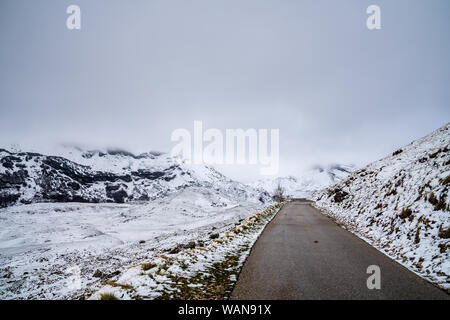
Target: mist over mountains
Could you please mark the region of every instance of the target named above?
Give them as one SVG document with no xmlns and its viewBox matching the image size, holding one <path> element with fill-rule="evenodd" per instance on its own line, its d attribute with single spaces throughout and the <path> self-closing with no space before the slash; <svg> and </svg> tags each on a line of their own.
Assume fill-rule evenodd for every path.
<svg viewBox="0 0 450 320">
<path fill-rule="evenodd" d="M 0 148 L 0 206 L 7 206 L 19 203 L 25 204 L 35 202 L 113 202 L 120 203 L 134 201 L 145 201 L 163 197 L 180 190 L 190 187 L 203 187 L 232 197 L 237 200 L 263 203 L 271 201 L 269 194 L 262 190 L 258 190 L 228 178 L 210 166 L 195 166 L 180 162 L 161 152 L 150 152 L 138 155 L 122 150 L 104 150 L 84 151 L 78 148 L 63 148 L 57 155 L 50 156 L 37 153 L 25 152 L 11 152 Z"/>
<path fill-rule="evenodd" d="M 283 188 L 287 197 L 300 198 L 307 198 L 311 196 L 313 192 L 329 186 L 341 181 L 357 168 L 353 165 L 334 164 L 327 166 L 316 166 L 300 175 L 296 176 L 279 177 L 274 179 L 262 179 L 249 184 L 249 186 L 266 190 L 268 193 L 272 194 L 275 189 L 279 186 Z"/>
<path fill-rule="evenodd" d="M 326 167 L 318 166 L 297 177 L 291 176 L 260 180 L 246 184 L 230 179 L 212 167 L 205 165 L 192 165 L 178 161 L 163 152 L 152 151 L 136 155 L 123 149 L 86 150 L 75 146 L 60 146 L 49 155 L 33 152 L 0 150 L 0 206 L 8 206 L 19 203 L 25 204 L 36 202 L 87 202 L 91 203 L 108 202 L 122 203 L 133 201 L 146 201 L 164 197 L 177 191 L 192 187 L 202 187 L 214 190 L 238 201 L 249 201 L 263 204 L 271 201 L 271 193 L 280 184 L 286 191 L 286 197 L 308 197 L 312 192 L 340 181 L 354 170 L 354 166 L 337 164 Z"/>
</svg>

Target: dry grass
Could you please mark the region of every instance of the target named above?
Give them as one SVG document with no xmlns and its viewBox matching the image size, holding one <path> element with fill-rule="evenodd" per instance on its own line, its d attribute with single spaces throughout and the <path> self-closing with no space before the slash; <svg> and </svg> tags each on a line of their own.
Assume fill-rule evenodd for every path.
<svg viewBox="0 0 450 320">
<path fill-rule="evenodd" d="M 133 289 L 133 287 L 129 285 L 121 284 L 117 283 L 113 281 L 107 281 L 106 284 L 111 286 L 114 287 L 121 287 L 122 289 L 131 290 Z"/>
<path fill-rule="evenodd" d="M 174 300 L 202 300 L 206 299 L 211 300 L 220 300 L 229 298 L 234 287 L 235 283 L 240 271 L 240 259 L 242 255 L 250 249 L 250 244 L 241 247 L 237 250 L 234 250 L 224 257 L 222 261 L 215 262 L 204 270 L 200 271 L 193 275 L 186 275 L 172 274 L 164 272 L 164 276 L 169 278 L 174 290 L 165 290 L 157 299 L 165 300 L 169 299 Z M 266 223 L 268 218 L 272 215 L 273 210 L 279 209 L 283 203 L 278 204 L 258 213 L 239 224 L 229 231 L 221 238 L 213 240 L 213 244 L 221 246 L 231 241 L 233 237 L 243 234 L 255 232 L 261 228 L 261 225 Z M 167 269 L 172 264 L 177 263 L 182 270 L 188 270 L 189 266 L 185 261 L 177 261 L 172 257 L 160 256 L 160 258 L 167 258 L 165 266 L 159 266 L 157 273 Z M 185 251 L 183 254 L 190 256 L 193 252 Z M 204 251 L 209 247 L 193 249 Z"/>
<path fill-rule="evenodd" d="M 450 228 L 445 229 L 445 230 L 441 228 L 438 235 L 440 236 L 438 237 L 445 239 L 449 239 L 450 237 Z"/>
<path fill-rule="evenodd" d="M 155 265 L 157 264 L 149 263 L 145 263 L 143 264 L 142 265 L 142 269 L 145 271 L 149 270 L 157 266 Z"/>
<path fill-rule="evenodd" d="M 403 219 L 409 218 L 412 214 L 412 210 L 409 208 L 403 208 L 400 214 L 400 218 Z"/>
<path fill-rule="evenodd" d="M 101 300 L 120 300 L 112 294 L 106 294 L 100 293 Z"/>
</svg>

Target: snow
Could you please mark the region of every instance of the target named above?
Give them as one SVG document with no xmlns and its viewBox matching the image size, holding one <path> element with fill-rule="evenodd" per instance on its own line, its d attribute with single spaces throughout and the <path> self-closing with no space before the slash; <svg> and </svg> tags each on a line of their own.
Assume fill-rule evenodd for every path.
<svg viewBox="0 0 450 320">
<path fill-rule="evenodd" d="M 171 172 L 174 176 L 172 180 L 136 178 L 131 182 L 122 181 L 132 193 L 149 195 L 150 200 L 145 202 L 111 203 L 45 203 L 17 204 L 0 210 L 0 299 L 63 299 L 86 298 L 99 299 L 102 294 L 110 293 L 121 299 L 145 298 L 152 299 L 178 291 L 174 277 L 195 277 L 199 274 L 207 275 L 208 271 L 215 263 L 223 262 L 227 255 L 232 254 L 239 258 L 228 277 L 230 284 L 236 281 L 238 272 L 256 239 L 277 211 L 277 207 L 262 211 L 264 204 L 259 200 L 265 190 L 270 193 L 280 184 L 291 197 L 312 197 L 316 205 L 344 226 L 383 252 L 425 278 L 450 291 L 450 240 L 442 235 L 450 226 L 448 195 L 450 124 L 434 133 L 407 146 L 399 153 L 376 162 L 349 175 L 355 168 L 351 166 L 335 165 L 327 168 L 317 167 L 298 177 L 285 177 L 269 180 L 263 180 L 247 185 L 229 179 L 213 168 L 179 163 L 165 154 L 151 153 L 135 156 L 125 152 L 97 151 L 85 151 L 75 148 L 64 148 L 52 153 L 84 166 L 77 170 L 108 172 L 124 175 L 142 169 Z M 33 201 L 39 192 L 40 162 L 45 156 L 29 159 L 21 155 L 23 169 L 28 172 L 27 183 L 20 190 L 21 200 Z M 103 199 L 106 184 L 97 182 L 87 187 L 86 191 Z M 71 268 L 80 271 L 80 285 L 77 289 L 68 284 Z M 431 194 L 445 202 L 444 206 L 436 209 L 431 199 Z M 192 289 L 202 288 L 202 283 L 193 280 L 187 284 Z M 192 242 L 195 247 L 178 251 L 173 249 Z M 143 271 L 143 263 L 149 263 L 156 266 Z M 0 149 L 0 159 L 12 154 Z M 8 171 L 0 164 L 0 175 Z M 213 234 L 220 237 L 215 240 L 210 239 Z"/>
<path fill-rule="evenodd" d="M 93 277 L 96 270 L 100 270 L 108 279 L 112 279 L 129 265 L 139 263 L 176 246 L 191 241 L 211 241 L 208 236 L 212 233 L 223 233 L 241 220 L 254 214 L 262 207 L 256 203 L 240 201 L 229 195 L 210 188 L 190 187 L 163 198 L 143 203 L 118 204 L 46 203 L 37 203 L 26 205 L 17 205 L 0 210 L 0 299 L 55 299 L 78 298 L 98 289 L 106 279 Z M 67 268 L 77 266 L 81 273 L 81 287 L 77 289 L 69 288 L 67 284 Z"/>
<path fill-rule="evenodd" d="M 270 201 L 269 195 L 262 190 L 255 189 L 237 181 L 233 181 L 211 167 L 203 165 L 192 165 L 178 161 L 166 154 L 154 153 L 149 153 L 137 156 L 125 151 L 86 151 L 76 148 L 60 148 L 48 155 L 23 152 L 13 153 L 0 149 L 0 181 L 2 188 L 0 195 L 0 199 L 12 196 L 17 196 L 17 200 L 9 201 L 6 205 L 21 203 L 39 202 L 57 199 L 68 201 L 75 199 L 91 202 L 103 202 L 114 201 L 119 202 L 114 196 L 115 190 L 126 194 L 122 196 L 122 201 L 134 201 L 160 198 L 190 186 L 204 187 L 219 190 L 245 202 L 250 201 L 256 203 Z M 16 175 L 15 180 L 10 177 Z"/>
<path fill-rule="evenodd" d="M 263 179 L 247 184 L 250 186 L 257 189 L 263 189 L 272 195 L 275 189 L 280 185 L 285 191 L 285 196 L 296 198 L 308 198 L 316 191 L 334 184 L 342 180 L 355 170 L 354 165 L 332 165 L 325 167 L 317 166 L 304 172 L 298 176 L 279 177 L 274 179 Z"/>
<path fill-rule="evenodd" d="M 442 233 L 450 228 L 449 184 L 450 170 L 450 123 L 429 135 L 413 142 L 392 155 L 373 163 L 362 169 L 357 171 L 341 182 L 333 186 L 317 192 L 313 196 L 317 206 L 349 230 L 353 232 L 381 251 L 431 282 L 450 291 L 450 261 L 449 257 L 450 239 Z M 441 200 L 441 207 L 435 207 L 435 203 Z M 430 200 L 434 196 L 436 201 Z"/>
<path fill-rule="evenodd" d="M 227 283 L 218 283 L 221 287 L 233 285 L 237 280 L 237 276 L 252 247 L 265 227 L 273 218 L 283 204 L 277 204 L 250 217 L 227 232 L 220 239 L 210 242 L 206 247 L 189 249 L 170 255 L 159 255 L 145 262 L 152 267 L 146 270 L 144 264 L 131 266 L 113 283 L 108 283 L 90 297 L 91 300 L 100 300 L 104 294 L 112 295 L 118 299 L 155 299 L 165 295 L 169 299 L 176 298 L 175 293 L 186 289 L 184 285 L 190 288 L 199 288 L 208 285 L 204 279 L 213 276 L 213 266 L 224 261 L 231 255 L 238 258 L 237 263 L 219 272 L 221 276 L 225 270 L 230 272 Z M 226 299 L 229 293 L 225 290 L 218 296 L 213 298 Z M 215 283 L 222 280 L 214 278 L 211 282 Z M 207 290 L 212 290 L 208 286 Z"/>
</svg>

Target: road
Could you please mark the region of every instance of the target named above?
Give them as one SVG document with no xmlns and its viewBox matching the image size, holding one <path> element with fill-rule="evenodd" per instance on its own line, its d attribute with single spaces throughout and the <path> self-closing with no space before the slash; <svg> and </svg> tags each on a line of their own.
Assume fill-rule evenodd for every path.
<svg viewBox="0 0 450 320">
<path fill-rule="evenodd" d="M 344 299 L 450 299 L 450 295 L 435 287 L 383 254 L 354 235 L 340 227 L 305 201 L 297 201 L 285 205 L 274 219 L 266 228 L 254 246 L 242 270 L 231 297 L 231 299 Z M 381 289 L 368 289 L 366 283 L 371 274 L 367 274 L 367 268 L 372 265 L 380 266 Z"/>
</svg>

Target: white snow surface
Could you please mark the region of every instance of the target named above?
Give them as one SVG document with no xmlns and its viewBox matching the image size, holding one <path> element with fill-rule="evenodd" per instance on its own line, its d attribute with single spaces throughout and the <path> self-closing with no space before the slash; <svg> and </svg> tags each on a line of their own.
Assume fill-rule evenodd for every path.
<svg viewBox="0 0 450 320">
<path fill-rule="evenodd" d="M 196 298 L 210 297 L 211 289 L 205 279 L 212 276 L 211 268 L 217 263 L 225 261 L 228 256 L 233 256 L 237 263 L 229 266 L 225 269 L 219 270 L 219 273 L 229 272 L 228 285 L 219 279 L 213 277 L 211 286 L 218 284 L 222 290 L 237 281 L 237 277 L 252 247 L 266 226 L 275 216 L 283 204 L 278 203 L 248 218 L 223 235 L 220 239 L 212 241 L 206 246 L 201 248 L 189 248 L 178 253 L 160 256 L 146 262 L 149 267 L 145 269 L 139 264 L 130 266 L 117 280 L 114 284 L 108 283 L 88 299 L 95 300 L 101 300 L 103 295 L 111 295 L 117 299 L 156 299 L 167 293 L 167 299 L 178 299 L 175 292 L 184 290 L 185 281 L 180 280 L 180 278 L 188 279 L 187 286 L 200 289 L 203 293 Z M 232 292 L 225 289 L 222 296 L 214 296 L 214 299 L 227 299 Z"/>
<path fill-rule="evenodd" d="M 194 241 L 209 242 L 211 233 L 224 233 L 240 221 L 254 214 L 263 206 L 254 202 L 246 202 L 212 188 L 200 187 L 188 187 L 162 198 L 144 203 L 113 204 L 109 203 L 97 204 L 75 203 L 38 203 L 12 206 L 0 210 L 0 299 L 65 299 L 78 298 L 97 290 L 106 279 L 113 280 L 127 266 L 147 260 L 178 245 Z M 80 268 L 81 285 L 79 288 L 70 285 L 71 267 Z M 101 277 L 93 277 L 96 270 L 100 271 Z"/>
<path fill-rule="evenodd" d="M 450 170 L 450 123 L 423 138 L 415 141 L 389 156 L 373 163 L 362 169 L 357 171 L 341 182 L 333 186 L 314 193 L 313 198 L 316 202 L 316 206 L 324 211 L 342 225 L 406 267 L 446 290 L 450 290 L 450 241 L 449 237 L 450 219 L 449 192 Z M 439 200 L 441 205 L 435 205 Z"/>
</svg>

